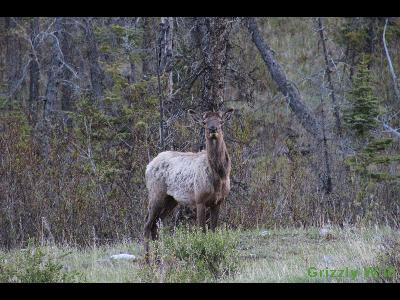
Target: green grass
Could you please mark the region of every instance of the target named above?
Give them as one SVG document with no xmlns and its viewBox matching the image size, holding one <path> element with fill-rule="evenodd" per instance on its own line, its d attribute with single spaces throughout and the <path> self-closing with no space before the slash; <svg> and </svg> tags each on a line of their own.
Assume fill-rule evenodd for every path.
<svg viewBox="0 0 400 300">
<path fill-rule="evenodd" d="M 349 228 L 345 229 L 333 228 L 327 237 L 321 236 L 318 228 L 298 229 L 289 228 L 285 229 L 240 231 L 239 238 L 238 252 L 240 263 L 238 272 L 231 276 L 214 279 L 218 282 L 368 282 L 381 280 L 366 278 L 362 272 L 363 267 L 377 266 L 384 245 L 387 238 L 400 235 L 396 230 L 386 228 Z M 149 281 L 143 262 L 143 249 L 140 243 L 123 243 L 92 248 L 80 249 L 68 246 L 59 247 L 53 246 L 44 247 L 43 251 L 59 258 L 57 262 L 63 265 L 65 270 L 72 272 L 79 272 L 85 282 L 144 282 Z M 350 278 L 321 278 L 308 276 L 307 271 L 312 266 L 319 270 L 348 268 L 361 270 L 359 274 L 354 280 Z M 127 253 L 134 254 L 138 259 L 134 261 L 114 261 L 109 259 L 112 254 Z M 0 257 L 11 258 L 18 250 L 7 252 L 0 252 Z"/>
<path fill-rule="evenodd" d="M 128 243 L 126 242 L 113 245 L 107 245 L 94 248 L 89 248 L 82 250 L 72 247 L 52 248 L 56 251 L 68 251 L 72 253 L 62 259 L 62 263 L 67 266 L 69 270 L 77 270 L 82 273 L 87 282 L 108 283 L 117 282 L 142 282 L 141 277 L 139 276 L 141 265 L 137 262 L 122 260 L 114 260 L 110 259 L 111 255 L 122 253 L 134 254 L 137 258 L 139 254 L 139 245 L 136 243 Z"/>
<path fill-rule="evenodd" d="M 320 236 L 319 231 L 314 229 L 298 229 L 276 230 L 269 231 L 268 235 L 262 237 L 254 232 L 248 233 L 242 237 L 244 247 L 243 252 L 245 262 L 241 272 L 234 278 L 228 280 L 228 282 L 368 282 L 369 280 L 362 275 L 353 280 L 349 278 L 340 278 L 310 277 L 307 273 L 308 268 L 314 267 L 319 270 L 348 268 L 361 270 L 365 267 L 371 267 L 377 264 L 376 259 L 380 252 L 384 237 L 394 234 L 389 228 L 373 229 L 333 229 L 328 238 Z"/>
</svg>

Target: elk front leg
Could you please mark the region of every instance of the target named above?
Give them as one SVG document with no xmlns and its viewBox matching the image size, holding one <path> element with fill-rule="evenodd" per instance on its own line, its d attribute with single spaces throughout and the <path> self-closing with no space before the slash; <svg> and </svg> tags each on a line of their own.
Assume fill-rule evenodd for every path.
<svg viewBox="0 0 400 300">
<path fill-rule="evenodd" d="M 220 206 L 219 204 L 212 207 L 211 208 L 211 226 L 210 226 L 212 231 L 214 232 L 216 228 L 218 223 L 219 211 Z"/>
<path fill-rule="evenodd" d="M 202 228 L 205 233 L 206 229 L 206 209 L 205 204 L 198 204 L 196 205 L 197 213 L 197 225 Z"/>
<path fill-rule="evenodd" d="M 145 225 L 144 234 L 144 244 L 145 260 L 148 265 L 150 262 L 149 246 L 149 242 L 152 228 L 152 223 L 147 221 Z"/>
</svg>

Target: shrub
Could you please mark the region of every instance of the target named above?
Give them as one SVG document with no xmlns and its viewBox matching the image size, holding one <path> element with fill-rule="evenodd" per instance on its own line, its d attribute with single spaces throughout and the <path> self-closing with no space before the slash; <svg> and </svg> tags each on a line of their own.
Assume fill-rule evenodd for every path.
<svg viewBox="0 0 400 300">
<path fill-rule="evenodd" d="M 383 249 L 377 258 L 378 268 L 379 270 L 383 270 L 390 271 L 390 276 L 381 272 L 383 274 L 379 274 L 379 278 L 380 278 L 382 282 L 400 282 L 400 236 L 394 236 L 386 239 L 382 245 Z"/>
<path fill-rule="evenodd" d="M 154 243 L 154 247 L 158 262 L 151 267 L 153 279 L 166 282 L 206 282 L 213 281 L 231 275 L 237 271 L 239 264 L 239 259 L 237 247 L 239 242 L 239 238 L 238 231 L 227 230 L 226 228 L 219 228 L 214 232 L 208 231 L 204 233 L 202 230 L 196 227 L 189 230 L 189 227 L 178 227 L 172 235 L 167 233 L 163 228 L 160 233 L 160 239 Z"/>
<path fill-rule="evenodd" d="M 34 246 L 32 242 L 30 242 L 27 248 L 16 251 L 9 255 L 0 254 L 0 282 L 32 283 L 78 282 L 84 280 L 84 279 L 81 273 L 74 271 L 67 271 L 62 264 L 58 263 L 55 258 L 46 253 L 42 247 Z M 65 256 L 69 254 L 64 254 L 61 256 Z"/>
</svg>

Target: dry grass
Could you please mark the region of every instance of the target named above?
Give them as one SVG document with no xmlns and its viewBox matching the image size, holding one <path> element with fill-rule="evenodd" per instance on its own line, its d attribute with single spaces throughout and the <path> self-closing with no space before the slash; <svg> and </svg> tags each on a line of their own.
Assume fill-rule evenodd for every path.
<svg viewBox="0 0 400 300">
<path fill-rule="evenodd" d="M 240 271 L 233 277 L 226 278 L 220 281 L 227 282 L 365 282 L 382 281 L 378 279 L 365 278 L 363 271 L 363 267 L 372 267 L 378 265 L 378 257 L 383 254 L 384 245 L 388 238 L 399 237 L 398 231 L 386 227 L 384 228 L 331 228 L 327 235 L 321 235 L 319 228 L 298 229 L 254 230 L 241 232 L 239 250 L 241 260 Z M 60 261 L 68 271 L 79 271 L 87 282 L 146 282 L 142 259 L 142 247 L 139 243 L 125 242 L 123 243 L 93 248 L 80 249 L 68 246 L 60 247 L 48 246 L 44 249 L 56 256 L 60 256 Z M 308 276 L 307 271 L 311 266 L 319 270 L 332 269 L 358 269 L 359 273 L 355 279 L 349 277 L 341 278 L 312 277 Z M 133 254 L 139 259 L 135 261 L 112 261 L 109 256 L 120 253 L 128 253 Z M 12 255 L 13 251 L 2 254 Z M 68 252 L 66 256 L 62 255 Z"/>
</svg>

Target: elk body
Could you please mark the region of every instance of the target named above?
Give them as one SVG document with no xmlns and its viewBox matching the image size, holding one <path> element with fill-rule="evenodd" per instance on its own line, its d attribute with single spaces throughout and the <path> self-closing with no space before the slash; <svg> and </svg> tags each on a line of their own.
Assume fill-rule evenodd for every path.
<svg viewBox="0 0 400 300">
<path fill-rule="evenodd" d="M 211 212 L 211 229 L 215 230 L 217 224 L 220 204 L 225 200 L 230 190 L 230 181 L 231 161 L 223 138 L 222 125 L 232 116 L 233 108 L 224 113 L 216 112 L 207 112 L 201 117 L 192 110 L 189 110 L 189 114 L 195 122 L 205 127 L 206 149 L 198 153 L 188 152 L 166 151 L 159 154 L 147 165 L 145 176 L 146 184 L 149 194 L 148 213 L 144 231 L 146 259 L 148 260 L 149 241 L 150 235 L 153 240 L 157 238 L 157 221 L 167 216 L 178 203 L 184 205 L 196 208 L 197 224 L 205 230 L 206 224 L 206 208 L 209 207 Z"/>
</svg>

